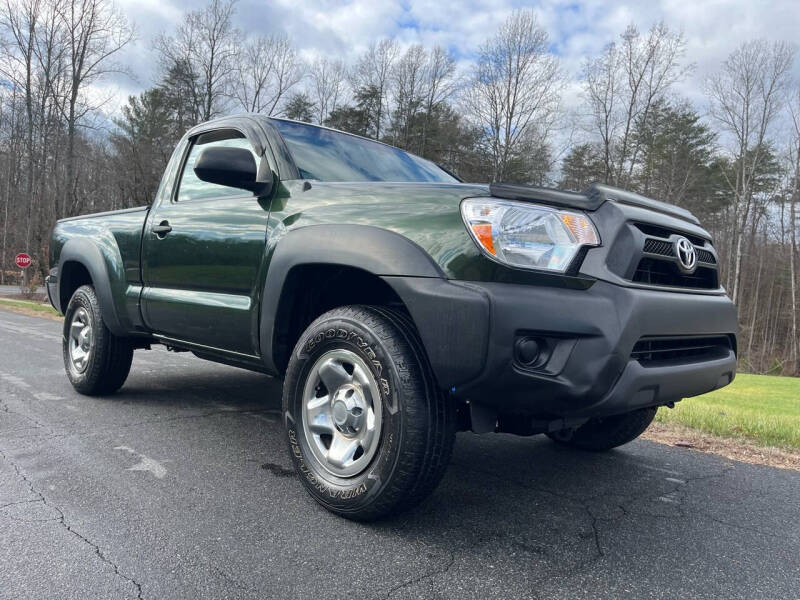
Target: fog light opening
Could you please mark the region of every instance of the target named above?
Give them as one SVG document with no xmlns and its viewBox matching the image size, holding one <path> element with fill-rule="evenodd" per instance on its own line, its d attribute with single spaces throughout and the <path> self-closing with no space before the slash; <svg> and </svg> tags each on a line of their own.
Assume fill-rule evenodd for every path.
<svg viewBox="0 0 800 600">
<path fill-rule="evenodd" d="M 544 339 L 527 336 L 518 339 L 515 344 L 515 353 L 517 361 L 522 365 L 526 367 L 532 367 L 537 366 L 545 352 L 546 348 L 546 343 Z"/>
</svg>

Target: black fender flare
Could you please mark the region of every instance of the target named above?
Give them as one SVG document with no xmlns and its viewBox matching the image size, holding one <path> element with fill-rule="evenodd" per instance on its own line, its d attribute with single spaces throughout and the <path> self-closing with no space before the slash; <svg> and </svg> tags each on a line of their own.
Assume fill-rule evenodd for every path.
<svg viewBox="0 0 800 600">
<path fill-rule="evenodd" d="M 61 288 L 64 284 L 63 267 L 65 263 L 74 262 L 81 264 L 89 273 L 100 304 L 103 322 L 112 333 L 118 336 L 126 335 L 126 329 L 121 322 L 112 290 L 112 285 L 108 270 L 107 263 L 99 247 L 87 238 L 75 238 L 69 240 L 64 244 L 59 257 L 58 271 L 59 299 L 61 295 Z M 59 306 L 60 312 L 65 313 L 67 306 Z"/>
<path fill-rule="evenodd" d="M 262 359 L 268 372 L 275 374 L 280 372 L 273 355 L 276 318 L 285 282 L 293 268 L 305 265 L 333 265 L 357 268 L 377 276 L 403 276 L 433 278 L 444 278 L 443 271 L 424 249 L 411 240 L 393 231 L 374 226 L 346 224 L 342 225 L 311 225 L 291 230 L 276 241 L 268 266 L 261 305 L 259 340 Z"/>
</svg>

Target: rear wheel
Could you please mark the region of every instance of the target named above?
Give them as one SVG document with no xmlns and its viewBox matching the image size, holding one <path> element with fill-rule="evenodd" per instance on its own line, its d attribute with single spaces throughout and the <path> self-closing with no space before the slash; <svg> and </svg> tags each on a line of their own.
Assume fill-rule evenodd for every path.
<svg viewBox="0 0 800 600">
<path fill-rule="evenodd" d="M 90 395 L 100 395 L 113 393 L 123 385 L 129 373 L 133 355 L 133 347 L 127 340 L 114 336 L 103 323 L 99 303 L 93 286 L 85 285 L 76 290 L 69 303 L 65 313 L 62 346 L 63 358 L 67 375 L 74 388 L 80 393 Z"/>
<path fill-rule="evenodd" d="M 291 357 L 284 384 L 283 407 L 290 453 L 303 484 L 314 499 L 330 511 L 351 519 L 370 520 L 411 507 L 430 494 L 442 477 L 450 457 L 455 433 L 455 410 L 451 399 L 437 389 L 413 325 L 402 313 L 381 307 L 349 306 L 332 310 L 315 320 L 303 334 Z"/>
<path fill-rule="evenodd" d="M 646 430 L 653 420 L 657 411 L 656 407 L 642 409 L 619 415 L 592 419 L 583 425 L 573 430 L 566 430 L 546 434 L 554 441 L 588 450 L 599 451 L 606 450 L 623 445 L 636 439 Z"/>
</svg>

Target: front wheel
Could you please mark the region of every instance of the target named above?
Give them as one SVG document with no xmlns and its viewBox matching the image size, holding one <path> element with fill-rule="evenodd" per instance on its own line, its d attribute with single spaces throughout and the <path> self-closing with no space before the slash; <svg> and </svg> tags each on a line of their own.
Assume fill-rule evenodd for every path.
<svg viewBox="0 0 800 600">
<path fill-rule="evenodd" d="M 628 443 L 639 437 L 649 426 L 656 415 L 657 407 L 641 409 L 620 415 L 591 419 L 583 425 L 573 430 L 567 430 L 546 434 L 554 441 L 588 450 L 599 451 L 608 450 Z"/>
<path fill-rule="evenodd" d="M 290 453 L 304 486 L 316 501 L 332 512 L 354 520 L 370 520 L 411 507 L 430 494 L 442 477 L 450 457 L 455 433 L 455 410 L 451 399 L 437 389 L 414 326 L 406 316 L 397 311 L 381 307 L 347 306 L 325 313 L 306 329 L 294 350 L 288 366 L 283 393 L 283 409 Z"/>
<path fill-rule="evenodd" d="M 127 340 L 114 336 L 103 323 L 99 302 L 94 288 L 88 284 L 78 288 L 73 295 L 65 313 L 62 346 L 62 352 L 67 375 L 74 388 L 80 393 L 88 395 L 100 395 L 113 393 L 123 385 L 129 373 L 133 356 L 133 347 Z"/>
</svg>

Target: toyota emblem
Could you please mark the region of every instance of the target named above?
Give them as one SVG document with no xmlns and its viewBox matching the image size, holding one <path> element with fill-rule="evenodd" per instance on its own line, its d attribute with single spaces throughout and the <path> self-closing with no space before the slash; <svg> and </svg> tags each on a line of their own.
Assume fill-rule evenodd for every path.
<svg viewBox="0 0 800 600">
<path fill-rule="evenodd" d="M 694 246 L 686 237 L 678 237 L 675 242 L 675 248 L 679 264 L 682 270 L 688 273 L 693 273 L 697 265 L 697 254 Z"/>
</svg>

